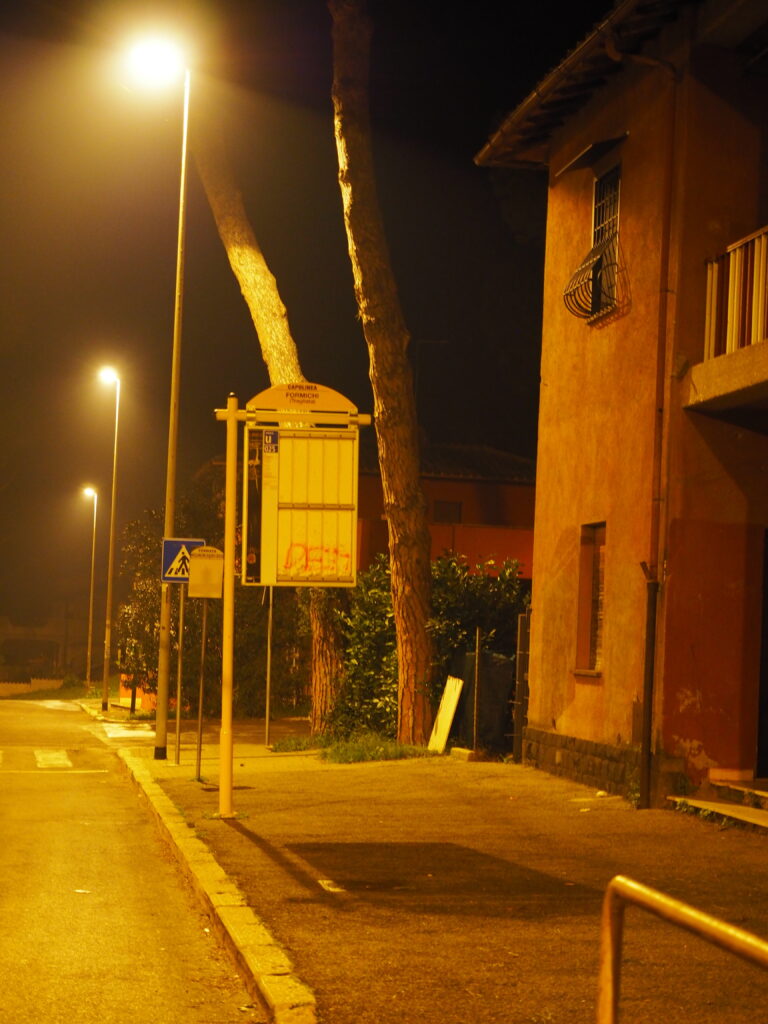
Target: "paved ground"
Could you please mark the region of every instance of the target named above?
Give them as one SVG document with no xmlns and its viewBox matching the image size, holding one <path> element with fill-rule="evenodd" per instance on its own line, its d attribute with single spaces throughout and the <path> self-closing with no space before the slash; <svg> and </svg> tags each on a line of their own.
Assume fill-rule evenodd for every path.
<svg viewBox="0 0 768 1024">
<path fill-rule="evenodd" d="M 323 1024 L 396 1024 L 405 1020 L 437 1024 L 541 1024 L 595 1019 L 600 909 L 605 886 L 614 874 L 623 873 L 768 939 L 768 834 L 717 824 L 672 811 L 635 811 L 622 801 L 523 766 L 463 761 L 453 757 L 344 766 L 327 764 L 314 754 L 275 754 L 263 746 L 263 724 L 235 724 L 234 819 L 218 819 L 218 751 L 215 727 L 205 733 L 201 782 L 195 781 L 195 736 L 184 729 L 179 767 L 169 738 L 169 761 L 155 761 L 149 746 L 123 751 L 124 759 L 170 829 L 209 900 L 218 903 L 244 963 L 282 1022 L 319 1020 Z M 621 1020 L 636 1022 L 761 1022 L 768 1018 L 768 975 L 634 908 L 627 912 Z M 307 729 L 303 721 L 274 725 L 271 736 Z"/>
</svg>

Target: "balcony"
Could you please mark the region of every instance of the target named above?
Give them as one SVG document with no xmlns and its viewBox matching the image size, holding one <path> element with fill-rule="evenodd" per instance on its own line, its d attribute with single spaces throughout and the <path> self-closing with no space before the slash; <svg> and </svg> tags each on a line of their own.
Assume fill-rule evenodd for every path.
<svg viewBox="0 0 768 1024">
<path fill-rule="evenodd" d="M 718 417 L 768 435 L 768 295 L 768 226 L 730 246 L 724 254 L 707 263 L 706 315 L 703 362 L 692 367 L 688 376 L 689 392 L 684 404 L 686 409 Z"/>
</svg>

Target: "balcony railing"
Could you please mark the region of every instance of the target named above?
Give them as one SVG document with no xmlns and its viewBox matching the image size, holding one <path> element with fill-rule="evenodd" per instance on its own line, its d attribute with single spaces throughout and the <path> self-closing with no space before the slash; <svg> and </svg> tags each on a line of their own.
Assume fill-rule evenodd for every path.
<svg viewBox="0 0 768 1024">
<path fill-rule="evenodd" d="M 752 345 L 768 339 L 768 227 L 764 227 L 746 238 L 730 246 L 724 254 L 707 263 L 707 287 L 704 359 L 708 359 Z"/>
</svg>

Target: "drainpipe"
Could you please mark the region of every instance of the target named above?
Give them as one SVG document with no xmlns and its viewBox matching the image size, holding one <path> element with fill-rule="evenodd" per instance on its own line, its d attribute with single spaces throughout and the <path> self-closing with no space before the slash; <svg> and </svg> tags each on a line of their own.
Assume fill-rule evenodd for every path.
<svg viewBox="0 0 768 1024">
<path fill-rule="evenodd" d="M 643 692 L 639 792 L 638 809 L 649 809 L 651 805 L 651 773 L 653 726 L 653 705 L 657 611 L 660 583 L 655 573 L 650 570 L 644 561 L 641 566 L 646 579 L 646 611 Z"/>
</svg>

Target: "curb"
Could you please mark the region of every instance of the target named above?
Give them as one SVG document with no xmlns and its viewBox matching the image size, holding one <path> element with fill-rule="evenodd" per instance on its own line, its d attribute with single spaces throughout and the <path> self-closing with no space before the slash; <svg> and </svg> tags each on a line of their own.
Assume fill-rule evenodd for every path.
<svg viewBox="0 0 768 1024">
<path fill-rule="evenodd" d="M 125 748 L 116 751 L 128 775 L 146 798 L 157 820 L 162 837 L 168 844 L 203 905 L 217 934 L 236 961 L 251 996 L 266 1004 L 276 1024 L 316 1024 L 316 1001 L 312 990 L 299 979 L 287 954 L 248 904 L 243 894 L 222 869 L 205 843 L 199 838 L 153 776 L 144 759 L 136 756 Z"/>
</svg>

